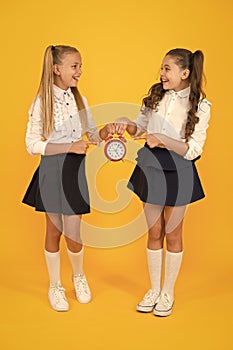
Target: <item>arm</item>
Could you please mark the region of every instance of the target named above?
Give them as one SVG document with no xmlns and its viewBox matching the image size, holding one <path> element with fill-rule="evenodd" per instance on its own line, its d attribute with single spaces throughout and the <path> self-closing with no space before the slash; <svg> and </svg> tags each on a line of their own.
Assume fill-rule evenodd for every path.
<svg viewBox="0 0 233 350">
<path fill-rule="evenodd" d="M 142 134 L 147 131 L 147 127 L 149 119 L 149 115 L 148 113 L 146 114 L 140 113 L 138 117 L 133 121 L 125 117 L 116 119 L 114 125 L 115 123 L 115 127 L 116 133 L 120 134 L 123 134 L 125 130 L 126 131 L 132 136 L 137 136 Z"/>
<path fill-rule="evenodd" d="M 29 120 L 27 125 L 26 138 L 26 146 L 27 150 L 31 155 L 42 154 L 42 156 L 45 152 L 45 150 L 47 143 L 47 141 L 43 139 L 43 129 L 42 125 L 41 116 L 40 97 L 39 99 L 38 95 L 32 104 L 29 111 Z"/>
<path fill-rule="evenodd" d="M 129 119 L 125 117 L 121 118 L 119 118 L 115 120 L 114 124 L 115 128 L 115 133 L 119 134 L 117 135 L 122 135 L 126 130 L 131 136 L 136 134 L 137 130 L 137 126 L 135 122 L 133 122 Z"/>
<path fill-rule="evenodd" d="M 106 139 L 109 135 L 114 134 L 122 135 L 125 131 L 126 130 L 130 135 L 134 135 L 136 132 L 137 128 L 136 124 L 132 122 L 127 118 L 118 118 L 114 123 L 110 123 L 104 126 L 100 131 L 100 136 L 102 139 Z"/>
<path fill-rule="evenodd" d="M 29 111 L 29 120 L 27 128 L 26 137 L 26 143 L 27 151 L 32 155 L 40 154 L 43 155 L 53 155 L 63 153 L 67 153 L 71 152 L 73 153 L 84 154 L 89 146 L 90 142 L 86 142 L 82 140 L 72 143 L 61 144 L 57 143 L 51 143 L 43 137 L 43 130 L 41 118 L 40 100 L 38 96 L 33 103 Z"/>
<path fill-rule="evenodd" d="M 96 144 L 96 142 L 88 142 L 81 140 L 78 141 L 73 143 L 62 144 L 56 143 L 48 143 L 45 149 L 45 155 L 54 155 L 64 153 L 68 153 L 85 154 L 89 146 L 89 144 Z"/>
<path fill-rule="evenodd" d="M 189 138 L 188 142 L 189 148 L 187 152 L 184 156 L 185 159 L 190 160 L 194 159 L 200 155 L 202 153 L 204 144 L 206 139 L 206 131 L 209 125 L 211 103 L 206 100 L 204 100 L 200 103 L 199 107 L 199 111 L 198 109 L 197 115 L 199 118 L 199 122 L 195 125 L 195 129 L 194 132 Z"/>
<path fill-rule="evenodd" d="M 206 101 L 202 101 L 200 105 L 199 110 L 197 114 L 199 118 L 199 122 L 195 125 L 195 129 L 194 133 L 190 136 L 188 141 L 186 142 L 179 141 L 167 136 L 167 135 L 157 133 L 153 134 L 146 135 L 145 138 L 150 148 L 157 147 L 164 147 L 171 150 L 184 157 L 185 159 L 190 160 L 194 159 L 199 156 L 202 152 L 202 148 L 204 144 L 206 137 L 206 131 L 208 127 L 208 123 L 210 118 L 210 103 Z M 139 139 L 142 137 L 136 137 L 133 139 Z"/>
<path fill-rule="evenodd" d="M 187 152 L 189 148 L 189 146 L 188 142 L 184 142 L 176 140 L 165 135 L 155 133 L 157 134 L 153 134 L 154 137 L 158 139 L 159 143 L 158 146 L 160 147 L 164 147 L 173 151 L 182 156 L 184 156 Z M 148 145 L 151 147 L 149 144 Z M 151 146 L 154 147 L 156 146 Z M 150 136 L 149 134 L 148 136 Z"/>
<path fill-rule="evenodd" d="M 110 135 L 114 134 L 115 132 L 115 127 L 113 123 L 110 123 L 104 126 L 104 127 L 100 129 L 99 134 L 99 135 L 102 140 L 104 140 Z"/>
<path fill-rule="evenodd" d="M 141 139 L 145 139 L 147 143 L 150 148 L 157 147 L 166 148 L 171 150 L 182 156 L 184 156 L 188 150 L 189 146 L 187 142 L 178 141 L 167 136 L 162 134 L 154 133 L 156 134 L 148 134 L 142 137 L 138 136 L 139 137 L 134 137 L 134 140 Z"/>
</svg>

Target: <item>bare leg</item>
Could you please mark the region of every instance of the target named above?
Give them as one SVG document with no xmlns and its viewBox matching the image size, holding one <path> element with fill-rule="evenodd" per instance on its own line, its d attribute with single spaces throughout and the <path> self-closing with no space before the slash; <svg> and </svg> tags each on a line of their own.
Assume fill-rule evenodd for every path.
<svg viewBox="0 0 233 350">
<path fill-rule="evenodd" d="M 165 229 L 164 212 L 163 207 L 156 205 L 148 203 L 144 204 L 144 212 L 146 217 L 148 228 L 148 243 L 147 248 L 153 250 L 157 250 L 163 248 L 163 244 L 165 233 Z"/>
<path fill-rule="evenodd" d="M 50 213 L 46 213 L 46 231 L 45 246 L 45 250 L 49 252 L 55 252 L 59 251 L 60 240 L 62 233 L 62 218 L 60 214 Z"/>
<path fill-rule="evenodd" d="M 64 215 L 64 233 L 67 246 L 70 252 L 77 253 L 81 251 L 83 246 L 82 243 L 80 233 L 81 215 Z"/>
<path fill-rule="evenodd" d="M 165 207 L 165 228 L 166 234 L 167 250 L 171 252 L 176 252 L 174 253 L 180 252 L 183 250 L 182 239 L 182 235 L 183 219 L 185 214 L 186 208 L 186 206 L 182 206 L 178 207 Z"/>
</svg>

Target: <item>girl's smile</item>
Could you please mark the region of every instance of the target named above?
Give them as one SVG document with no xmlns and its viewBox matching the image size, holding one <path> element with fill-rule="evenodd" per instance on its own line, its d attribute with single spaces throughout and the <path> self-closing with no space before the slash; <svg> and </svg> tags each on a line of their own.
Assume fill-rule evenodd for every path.
<svg viewBox="0 0 233 350">
<path fill-rule="evenodd" d="M 61 64 L 54 64 L 54 84 L 61 88 L 61 89 L 66 90 L 71 87 L 76 87 L 77 84 L 82 73 L 81 66 L 82 66 L 82 62 L 81 57 L 79 53 L 67 53 L 63 58 Z"/>
<path fill-rule="evenodd" d="M 172 56 L 167 55 L 163 60 L 161 68 L 160 77 L 162 83 L 165 90 L 170 90 L 179 91 L 184 89 L 189 86 L 189 82 L 188 78 L 189 74 L 189 70 L 180 68 L 175 62 L 174 58 L 170 57 Z"/>
</svg>

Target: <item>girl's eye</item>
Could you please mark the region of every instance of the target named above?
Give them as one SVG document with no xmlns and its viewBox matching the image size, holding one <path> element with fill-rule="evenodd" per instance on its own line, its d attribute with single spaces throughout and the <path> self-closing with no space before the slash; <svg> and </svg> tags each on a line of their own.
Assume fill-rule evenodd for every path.
<svg viewBox="0 0 233 350">
<path fill-rule="evenodd" d="M 78 65 L 73 65 L 72 68 L 76 68 L 77 66 Z"/>
<path fill-rule="evenodd" d="M 163 70 L 168 71 L 171 69 L 167 67 L 162 68 L 164 67 L 161 68 L 161 73 Z"/>
</svg>

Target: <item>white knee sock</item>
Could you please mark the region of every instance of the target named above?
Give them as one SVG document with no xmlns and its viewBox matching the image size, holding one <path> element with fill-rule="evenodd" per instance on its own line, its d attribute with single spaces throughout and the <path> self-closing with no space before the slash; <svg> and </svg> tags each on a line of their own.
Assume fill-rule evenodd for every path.
<svg viewBox="0 0 233 350">
<path fill-rule="evenodd" d="M 174 253 L 172 252 L 166 251 L 165 275 L 164 284 L 162 291 L 163 293 L 167 293 L 170 297 L 174 299 L 174 288 L 176 280 L 177 279 L 181 264 L 182 260 L 183 252 Z"/>
<path fill-rule="evenodd" d="M 67 248 L 68 255 L 72 266 L 73 274 L 74 275 L 82 274 L 83 272 L 83 261 L 84 251 L 84 247 L 82 247 L 81 251 L 80 251 L 76 253 L 72 252 Z"/>
<path fill-rule="evenodd" d="M 55 286 L 59 281 L 60 283 L 60 251 L 56 252 L 55 253 L 44 250 L 46 262 L 48 270 L 50 281 L 50 286 Z"/>
<path fill-rule="evenodd" d="M 159 293 L 161 289 L 161 276 L 162 272 L 163 254 L 163 248 L 158 250 L 152 250 L 147 248 L 147 252 L 148 266 L 151 284 L 151 287 L 154 292 L 158 292 Z"/>
</svg>

